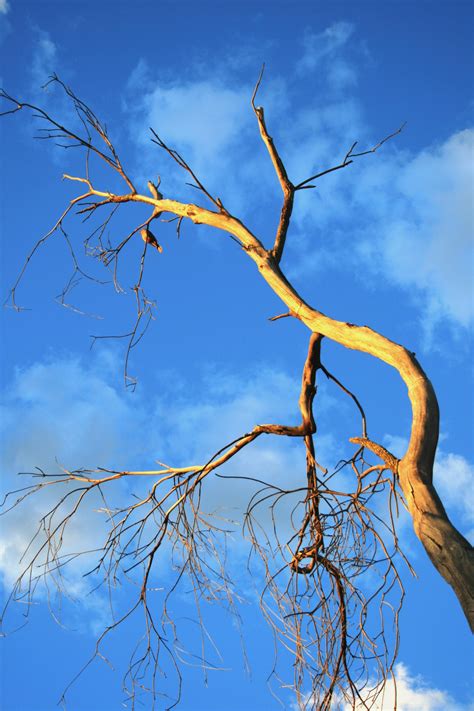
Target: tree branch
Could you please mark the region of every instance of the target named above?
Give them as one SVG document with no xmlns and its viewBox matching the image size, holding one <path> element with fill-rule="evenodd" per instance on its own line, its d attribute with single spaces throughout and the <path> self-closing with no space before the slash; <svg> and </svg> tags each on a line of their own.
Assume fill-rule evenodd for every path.
<svg viewBox="0 0 474 711">
<path fill-rule="evenodd" d="M 353 151 L 358 142 L 356 140 L 352 145 L 341 163 L 328 169 L 322 171 L 313 175 L 297 184 L 294 188 L 295 191 L 314 186 L 307 185 L 315 180 L 328 174 L 344 168 L 353 163 L 355 158 L 375 153 L 377 150 L 389 140 L 399 134 L 400 134 L 406 124 L 406 121 L 397 130 L 383 138 L 371 148 L 355 154 Z"/>
<path fill-rule="evenodd" d="M 290 222 L 294 201 L 294 195 L 295 189 L 288 177 L 285 167 L 275 146 L 273 139 L 268 133 L 266 126 L 263 107 L 255 105 L 255 100 L 263 75 L 265 64 L 263 66 L 252 96 L 251 103 L 254 112 L 257 118 L 260 134 L 269 154 L 282 189 L 284 199 L 274 244 L 271 253 L 277 263 L 279 263 L 283 253 L 286 237 Z"/>
</svg>

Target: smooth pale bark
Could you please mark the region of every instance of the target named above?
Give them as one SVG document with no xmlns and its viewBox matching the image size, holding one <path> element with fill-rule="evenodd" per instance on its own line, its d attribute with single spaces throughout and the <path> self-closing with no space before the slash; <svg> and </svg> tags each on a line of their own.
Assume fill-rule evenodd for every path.
<svg viewBox="0 0 474 711">
<path fill-rule="evenodd" d="M 311 307 L 304 301 L 285 277 L 273 255 L 240 221 L 225 211 L 218 213 L 190 204 L 184 204 L 167 199 L 157 200 L 141 195 L 129 195 L 128 200 L 148 203 L 156 208 L 188 218 L 197 224 L 205 224 L 230 233 L 241 242 L 243 248 L 256 264 L 261 275 L 294 315 L 311 330 L 348 348 L 367 353 L 395 368 L 406 385 L 412 410 L 411 432 L 408 448 L 398 466 L 398 478 L 412 519 L 415 532 L 439 573 L 453 588 L 471 628 L 474 632 L 474 549 L 452 524 L 432 483 L 434 459 L 439 436 L 439 408 L 433 387 L 413 353 L 366 326 L 360 326 L 332 319 Z"/>
</svg>

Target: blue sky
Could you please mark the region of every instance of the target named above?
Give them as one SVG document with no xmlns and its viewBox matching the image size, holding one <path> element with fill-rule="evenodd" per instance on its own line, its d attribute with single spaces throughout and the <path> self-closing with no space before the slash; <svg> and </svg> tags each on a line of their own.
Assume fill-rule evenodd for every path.
<svg viewBox="0 0 474 711">
<path fill-rule="evenodd" d="M 320 181 L 316 190 L 300 192 L 282 267 L 308 302 L 323 312 L 346 321 L 367 324 L 415 351 L 436 387 L 441 409 L 441 438 L 435 473 L 436 483 L 452 519 L 466 536 L 473 536 L 472 362 L 473 108 L 472 5 L 466 2 L 158 2 L 0 2 L 1 83 L 8 92 L 68 119 L 70 110 L 58 92 L 39 89 L 54 70 L 102 117 L 138 186 L 161 174 L 164 194 L 185 200 L 197 200 L 171 162 L 149 140 L 149 125 L 184 154 L 207 186 L 268 245 L 279 215 L 280 192 L 248 103 L 263 61 L 267 66 L 259 99 L 270 129 L 294 182 L 340 161 L 354 140 L 367 147 L 408 121 L 402 133 L 378 153 Z M 182 465 L 210 456 L 221 445 L 262 421 L 288 421 L 298 416 L 297 401 L 308 333 L 291 319 L 268 322 L 282 307 L 234 242 L 215 232 L 188 224 L 177 241 L 173 226 L 162 225 L 163 252 L 147 265 L 146 292 L 157 301 L 156 318 L 131 360 L 130 371 L 139 381 L 134 393 L 123 388 L 123 344 L 99 340 L 91 350 L 91 336 L 126 332 L 134 318 L 132 295 L 83 281 L 72 291 L 73 306 L 103 318 L 90 318 L 61 307 L 56 301 L 71 273 L 70 257 L 60 236 L 50 240 L 29 265 L 17 297 L 25 311 L 2 310 L 2 489 L 16 488 L 18 471 L 96 466 L 152 468 L 156 459 Z M 398 670 L 400 709 L 409 711 L 472 710 L 472 641 L 454 595 L 430 565 L 403 515 L 399 532 L 419 579 L 407 577 Z M 87 596 L 80 563 L 71 565 L 69 586 L 77 602 L 65 603 L 60 628 L 49 614 L 45 591 L 41 586 L 27 626 L 2 640 L 2 707 L 11 711 L 49 711 L 91 652 L 108 610 L 102 593 Z M 74 155 L 32 138 L 35 128 L 29 116 L 2 118 L 1 281 L 5 299 L 31 245 L 51 227 L 75 189 L 60 176 L 78 169 Z M 239 579 L 245 603 L 241 611 L 252 675 L 244 673 L 238 632 L 221 610 L 210 609 L 207 620 L 220 645 L 225 671 L 209 673 L 207 688 L 201 671 L 186 667 L 181 710 L 205 711 L 225 709 L 263 711 L 280 708 L 266 686 L 272 663 L 272 640 L 257 606 L 254 587 L 242 571 L 246 550 L 237 524 L 230 562 Z M 359 354 L 325 343 L 325 362 L 363 399 L 374 439 L 402 454 L 410 423 L 409 405 L 397 374 Z M 108 649 L 115 671 L 97 660 L 69 691 L 73 711 L 110 711 L 121 707 L 120 680 L 137 633 L 129 625 L 114 637 Z M 352 435 L 356 422 L 349 406 L 323 382 L 318 393 L 319 452 L 329 468 L 342 456 L 337 442 Z M 279 482 L 305 474 L 297 445 L 266 441 L 236 459 L 231 472 L 260 474 Z M 33 500 L 1 522 L 0 573 L 7 596 L 20 555 L 46 502 Z M 247 490 L 211 483 L 206 504 L 238 519 Z M 72 530 L 69 545 L 92 545 L 103 532 L 103 520 L 92 506 Z M 120 279 L 127 292 L 136 277 L 141 244 L 131 245 L 121 266 Z M 130 206 L 111 228 L 111 237 L 121 239 L 141 215 Z M 76 245 L 86 236 L 85 227 L 71 220 L 68 233 Z M 192 616 L 192 608 L 183 594 L 177 615 Z M 14 609 L 5 630 L 16 627 L 23 611 Z M 117 592 L 120 604 L 132 593 L 126 586 Z M 115 491 L 118 502 L 131 493 L 126 487 Z M 295 702 L 282 690 L 285 709 Z"/>
</svg>

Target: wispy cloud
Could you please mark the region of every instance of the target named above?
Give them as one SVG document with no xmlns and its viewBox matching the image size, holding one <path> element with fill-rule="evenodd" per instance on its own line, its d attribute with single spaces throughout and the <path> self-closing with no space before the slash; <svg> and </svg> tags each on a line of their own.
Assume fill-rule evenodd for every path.
<svg viewBox="0 0 474 711">
<path fill-rule="evenodd" d="M 359 241 L 359 248 L 365 262 L 372 265 L 396 283 L 409 290 L 417 290 L 424 298 L 424 316 L 431 328 L 443 317 L 467 328 L 474 318 L 474 300 L 472 267 L 474 256 L 474 214 L 472 204 L 472 190 L 474 183 L 474 129 L 466 129 L 451 136 L 444 143 L 423 150 L 409 159 L 405 155 L 387 163 L 382 159 L 380 169 L 375 165 L 361 174 L 354 196 L 354 204 L 374 219 L 367 236 Z M 376 188 L 377 198 L 370 207 L 371 196 Z"/>
<path fill-rule="evenodd" d="M 138 458 L 142 446 L 141 433 L 146 431 L 142 410 L 110 385 L 111 369 L 115 374 L 117 364 L 104 352 L 91 367 L 86 367 L 77 360 L 69 358 L 35 364 L 18 372 L 13 383 L 6 393 L 1 411 L 1 432 L 2 446 L 1 463 L 3 492 L 18 490 L 42 480 L 16 475 L 20 472 L 35 472 L 37 467 L 50 474 L 60 474 L 63 469 L 122 463 L 124 455 Z M 70 488 L 49 486 L 38 495 L 33 495 L 2 518 L 0 549 L 0 574 L 4 584 L 10 588 L 26 565 L 20 560 L 39 525 L 40 520 Z M 99 548 L 108 530 L 102 497 L 93 495 L 70 521 L 63 541 L 62 556 Z M 95 610 L 94 616 L 102 610 L 102 604 L 95 598 L 85 596 L 91 586 L 81 577 L 92 565 L 93 557 L 79 557 L 64 569 L 67 591 L 74 597 L 82 598 L 84 604 Z M 124 488 L 114 487 L 113 498 L 116 503 L 123 500 Z M 32 549 L 36 550 L 45 540 L 42 530 Z M 39 564 L 45 560 L 42 554 L 34 571 L 40 572 Z M 10 504 L 19 496 L 20 492 L 7 500 Z M 38 592 L 46 594 L 46 590 L 39 587 Z"/>
<path fill-rule="evenodd" d="M 249 104 L 253 89 L 252 80 L 242 80 L 239 71 L 227 63 L 212 69 L 199 65 L 186 80 L 163 78 L 152 71 L 144 61 L 140 61 L 130 76 L 125 93 L 123 106 L 130 135 L 135 146 L 137 182 L 144 183 L 161 171 L 163 179 L 162 188 L 165 195 L 172 194 L 180 199 L 197 202 L 207 202 L 205 198 L 192 188 L 186 187 L 185 182 L 192 182 L 192 178 L 168 159 L 162 151 L 150 143 L 152 127 L 170 147 L 179 151 L 209 191 L 223 200 L 226 207 L 245 221 L 249 215 L 260 214 L 268 200 L 279 194 L 279 186 L 265 148 L 260 140 L 256 119 Z M 283 115 L 287 106 L 288 96 L 286 83 L 277 77 L 267 77 L 259 95 L 274 122 Z"/>
<path fill-rule="evenodd" d="M 33 90 L 37 90 L 46 83 L 50 75 L 56 71 L 57 67 L 57 54 L 58 52 L 56 43 L 52 40 L 49 33 L 37 27 L 34 35 L 36 35 L 31 66 L 31 72 L 32 86 Z"/>
<path fill-rule="evenodd" d="M 10 5 L 8 1 L 9 0 L 0 0 L 0 14 L 2 14 L 4 15 L 8 13 L 10 9 Z"/>
<path fill-rule="evenodd" d="M 242 88 L 229 88 L 207 81 L 199 81 L 194 83 L 163 85 L 156 84 L 142 99 L 142 104 L 137 108 L 145 119 L 172 145 L 182 146 L 190 161 L 201 172 L 206 166 L 211 165 L 227 150 L 238 141 L 239 135 L 251 118 L 246 105 L 249 94 Z M 141 136 L 142 140 L 149 140 L 149 130 L 144 129 Z"/>
<path fill-rule="evenodd" d="M 296 64 L 296 70 L 299 75 L 313 73 L 316 69 L 325 71 L 328 86 L 335 90 L 342 90 L 356 83 L 357 79 L 357 73 L 351 64 L 342 53 L 342 49 L 347 49 L 347 45 L 354 32 L 354 26 L 350 23 L 342 21 L 334 23 L 319 33 L 306 32 L 303 42 L 303 54 Z"/>
<path fill-rule="evenodd" d="M 210 191 L 226 189 L 220 181 L 229 172 L 229 164 L 252 120 L 248 105 L 250 90 L 248 86 L 227 82 L 220 77 L 201 77 L 184 81 L 174 80 L 165 81 L 155 76 L 145 62 L 141 61 L 134 70 L 128 83 L 124 107 L 129 118 L 130 134 L 140 154 L 144 153 L 143 149 L 146 144 L 148 159 L 145 166 L 140 160 L 140 169 L 144 172 L 150 170 L 152 165 L 155 174 L 157 165 L 166 165 L 165 181 L 166 189 L 181 190 L 185 181 L 193 181 L 190 176 L 166 160 L 166 156 L 150 143 L 152 127 L 171 148 L 178 150 Z M 194 191 L 193 199 L 199 199 Z"/>
</svg>

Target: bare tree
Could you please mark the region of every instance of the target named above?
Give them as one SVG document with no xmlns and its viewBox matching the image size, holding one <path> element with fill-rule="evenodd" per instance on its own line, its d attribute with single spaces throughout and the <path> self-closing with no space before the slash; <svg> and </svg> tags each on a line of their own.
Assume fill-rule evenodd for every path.
<svg viewBox="0 0 474 711">
<path fill-rule="evenodd" d="M 37 483 L 6 495 L 4 512 L 53 487 L 57 492 L 56 504 L 43 515 L 8 604 L 19 598 L 29 601 L 43 578 L 63 589 L 62 571 L 76 557 L 62 552 L 69 523 L 89 501 L 99 496 L 108 515 L 109 533 L 94 551 L 80 552 L 97 556 L 91 571 L 109 586 L 122 577 L 138 576 L 138 590 L 128 609 L 101 633 L 91 660 L 100 654 L 104 638 L 139 609 L 144 617 L 144 636 L 133 653 L 123 685 L 134 706 L 137 693 L 150 690 L 154 701 L 170 708 L 179 702 L 181 684 L 179 635 L 170 602 L 183 580 L 192 582 L 198 615 L 206 602 L 219 602 L 238 617 L 239 592 L 230 577 L 225 558 L 226 525 L 206 511 L 201 494 L 210 476 L 223 476 L 218 469 L 262 435 L 299 438 L 306 454 L 305 484 L 285 489 L 254 477 L 255 488 L 242 523 L 253 550 L 249 560 L 259 559 L 263 577 L 260 606 L 280 645 L 294 654 L 294 688 L 300 708 L 330 709 L 340 702 L 371 709 L 391 675 L 398 645 L 398 617 L 405 590 L 396 565 L 405 559 L 397 541 L 396 522 L 399 504 L 408 508 L 416 534 L 437 570 L 452 587 L 473 630 L 474 555 L 472 547 L 451 523 L 432 482 L 439 423 L 438 403 L 431 383 L 412 352 L 368 327 L 331 319 L 304 301 L 280 268 L 297 192 L 313 188 L 318 179 L 376 151 L 404 127 L 364 151 L 352 144 L 341 162 L 293 184 L 266 125 L 263 108 L 255 104 L 262 74 L 250 99 L 260 133 L 284 196 L 273 247 L 269 248 L 224 206 L 220 198 L 210 193 L 185 159 L 152 129 L 152 141 L 175 161 L 210 207 L 177 201 L 160 193 L 160 181 L 148 183 L 149 194 L 139 193 L 98 117 L 55 75 L 50 80 L 64 91 L 81 123 L 80 132 L 62 125 L 41 108 L 1 92 L 6 115 L 29 110 L 41 121 L 40 137 L 85 152 L 85 173 L 63 176 L 80 188 L 52 227 L 33 247 L 11 292 L 11 304 L 17 309 L 16 292 L 27 265 L 38 248 L 56 232 L 62 233 L 71 251 L 73 272 L 60 297 L 64 305 L 77 276 L 86 276 L 65 225 L 74 211 L 86 219 L 103 216 L 85 241 L 85 253 L 111 271 L 114 285 L 119 290 L 117 271 L 126 244 L 140 236 L 144 243 L 134 290 L 137 308 L 135 324 L 126 334 L 125 380 L 130 385 L 127 360 L 152 319 L 153 303 L 143 291 L 143 275 L 151 247 L 162 250 L 151 226 L 160 221 L 175 221 L 178 237 L 183 220 L 211 226 L 237 242 L 288 310 L 272 319 L 288 317 L 299 320 L 309 330 L 308 351 L 303 368 L 300 400 L 301 424 L 256 424 L 204 461 L 181 468 L 164 464 L 151 472 L 107 469 L 66 471 L 60 476 L 39 471 Z M 410 441 L 401 460 L 370 438 L 363 408 L 356 396 L 329 370 L 322 355 L 324 338 L 369 355 L 394 367 L 407 387 L 412 413 Z M 318 372 L 334 383 L 352 402 L 360 414 L 360 431 L 353 436 L 353 455 L 330 473 L 317 461 L 315 444 L 316 426 L 313 412 Z M 148 206 L 151 214 L 114 245 L 104 237 L 112 217 L 129 202 Z M 116 509 L 107 503 L 115 481 L 134 478 L 151 482 L 145 494 Z M 177 573 L 157 613 L 151 580 L 159 556 L 172 561 L 169 568 Z M 98 186 L 92 174 L 92 161 L 97 159 L 120 178 L 125 188 L 122 193 Z M 166 656 L 176 668 L 177 698 L 162 702 L 159 675 Z M 351 472 L 350 486 L 337 477 L 343 468 Z M 264 509 L 270 513 L 270 523 L 265 526 L 259 513 Z M 204 621 L 201 663 L 206 666 Z M 380 501 L 386 502 L 388 515 L 380 516 Z M 283 526 L 279 511 L 286 511 L 288 519 Z"/>
</svg>

